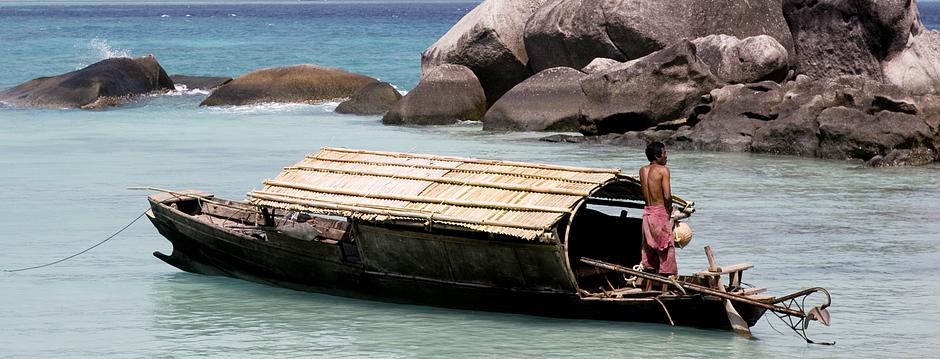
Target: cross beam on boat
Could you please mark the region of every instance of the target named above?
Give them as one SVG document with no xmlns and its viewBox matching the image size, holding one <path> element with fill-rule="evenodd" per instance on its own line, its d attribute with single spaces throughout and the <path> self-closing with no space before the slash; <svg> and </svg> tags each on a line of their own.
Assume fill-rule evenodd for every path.
<svg viewBox="0 0 940 359">
<path fill-rule="evenodd" d="M 796 322 L 791 321 L 787 324 L 795 331 L 805 330 L 810 320 L 819 321 L 826 326 L 830 326 L 830 317 L 827 309 L 831 303 L 831 296 L 826 289 L 819 287 L 808 288 L 776 299 L 771 302 L 765 302 L 752 299 L 745 296 L 726 292 L 692 283 L 682 282 L 658 275 L 636 270 L 619 265 L 582 257 L 579 262 L 600 268 L 615 271 L 677 287 L 681 292 L 692 291 L 746 304 L 766 309 L 777 314 L 779 318 L 790 317 L 799 318 Z M 825 303 L 814 308 L 808 312 L 802 309 L 802 304 L 796 301 L 799 298 L 804 298 L 814 293 L 822 293 L 825 297 Z M 800 336 L 812 343 L 806 338 L 805 333 Z"/>
</svg>

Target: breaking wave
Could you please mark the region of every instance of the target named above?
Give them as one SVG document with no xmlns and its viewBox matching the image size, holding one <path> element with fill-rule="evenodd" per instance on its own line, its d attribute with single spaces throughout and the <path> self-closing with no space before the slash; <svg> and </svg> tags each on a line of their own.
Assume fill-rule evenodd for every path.
<svg viewBox="0 0 940 359">
<path fill-rule="evenodd" d="M 103 59 L 119 57 L 130 57 L 130 51 L 126 49 L 114 49 L 108 44 L 106 40 L 102 39 L 96 37 L 90 40 L 88 47 L 94 51 L 99 59 Z"/>
<path fill-rule="evenodd" d="M 107 41 L 107 40 L 96 37 L 85 44 L 81 46 L 88 50 L 84 56 L 81 56 L 77 69 L 83 68 L 91 64 L 108 58 L 127 57 L 131 57 L 130 50 L 126 49 L 114 49 Z"/>
<path fill-rule="evenodd" d="M 229 113 L 238 113 L 242 114 L 249 113 L 280 113 L 303 112 L 332 112 L 338 106 L 339 102 L 324 102 L 326 103 L 314 104 L 280 103 L 264 103 L 251 105 L 235 106 L 214 106 L 206 108 L 210 111 Z"/>
<path fill-rule="evenodd" d="M 188 89 L 187 85 L 179 84 L 175 84 L 175 90 L 167 93 L 164 95 L 171 96 L 176 96 L 197 95 L 208 95 L 211 91 L 200 89 Z"/>
</svg>

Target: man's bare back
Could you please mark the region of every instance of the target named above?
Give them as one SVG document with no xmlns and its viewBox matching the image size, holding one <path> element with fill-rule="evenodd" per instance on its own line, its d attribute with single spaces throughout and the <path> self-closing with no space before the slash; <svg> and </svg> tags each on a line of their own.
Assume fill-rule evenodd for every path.
<svg viewBox="0 0 940 359">
<path fill-rule="evenodd" d="M 648 165 L 641 168 L 639 174 L 644 198 L 647 206 L 664 206 L 667 210 L 671 210 L 672 204 L 671 198 L 670 175 L 669 169 L 666 167 L 667 157 L 664 149 L 662 156 L 654 160 Z"/>
</svg>

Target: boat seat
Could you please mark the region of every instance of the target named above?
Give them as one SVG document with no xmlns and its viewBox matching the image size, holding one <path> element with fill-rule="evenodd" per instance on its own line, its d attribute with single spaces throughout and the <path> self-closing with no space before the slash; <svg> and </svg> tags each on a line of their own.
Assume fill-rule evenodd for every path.
<svg viewBox="0 0 940 359">
<path fill-rule="evenodd" d="M 694 273 L 695 277 L 705 278 L 710 280 L 713 278 L 717 278 L 724 274 L 729 274 L 729 287 L 736 288 L 740 287 L 741 279 L 744 271 L 754 267 L 752 264 L 746 263 L 737 264 L 728 266 L 723 266 L 714 271 L 703 271 Z"/>
</svg>

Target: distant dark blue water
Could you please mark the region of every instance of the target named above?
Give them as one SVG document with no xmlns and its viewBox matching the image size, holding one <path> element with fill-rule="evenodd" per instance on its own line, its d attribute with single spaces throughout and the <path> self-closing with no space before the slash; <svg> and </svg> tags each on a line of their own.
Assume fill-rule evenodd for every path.
<svg viewBox="0 0 940 359">
<path fill-rule="evenodd" d="M 408 90 L 416 84 L 420 70 L 420 53 L 477 3 L 473 2 L 426 3 L 389 2 L 385 3 L 302 3 L 282 4 L 134 5 L 0 6 L 0 65 L 0 89 L 40 76 L 71 71 L 112 55 L 140 56 L 153 53 L 169 73 L 235 76 L 257 68 L 307 63 L 338 67 L 380 78 Z"/>
<path fill-rule="evenodd" d="M 838 341 L 833 347 L 808 345 L 770 318 L 751 328 L 760 340 L 746 340 L 728 332 L 632 323 L 566 320 L 388 304 L 297 292 L 242 281 L 183 273 L 150 256 L 154 250 L 170 252 L 170 245 L 144 220 L 104 246 L 56 266 L 26 272 L 0 273 L 0 358 L 148 358 L 161 357 L 280 358 L 544 357 L 647 358 L 936 357 L 940 349 L 940 306 L 940 222 L 940 167 L 869 169 L 856 162 L 741 154 L 670 151 L 674 193 L 697 202 L 692 245 L 677 252 L 681 273 L 706 269 L 702 246 L 711 245 L 721 263 L 754 263 L 743 279 L 779 295 L 809 286 L 826 286 L 833 293 L 833 327 L 811 327 L 812 339 Z M 38 265 L 81 251 L 119 229 L 146 208 L 146 194 L 125 189 L 145 185 L 177 189 L 196 188 L 237 200 L 321 145 L 602 167 L 618 167 L 631 174 L 647 162 L 640 148 L 537 142 L 543 133 L 485 133 L 477 123 L 419 128 L 383 126 L 377 116 L 350 116 L 333 113 L 336 103 L 317 105 L 268 104 L 236 107 L 199 108 L 205 92 L 179 90 L 170 94 L 144 97 L 124 107 L 100 111 L 0 109 L 0 270 Z M 419 81 L 421 53 L 476 4 L 472 2 L 279 3 L 259 5 L 219 2 L 207 5 L 0 5 L 0 89 L 37 77 L 71 71 L 111 56 L 154 54 L 169 73 L 235 76 L 257 68 L 304 63 L 338 67 L 378 77 L 408 91 Z M 928 27 L 940 28 L 940 3 L 920 3 L 921 15 Z"/>
</svg>

